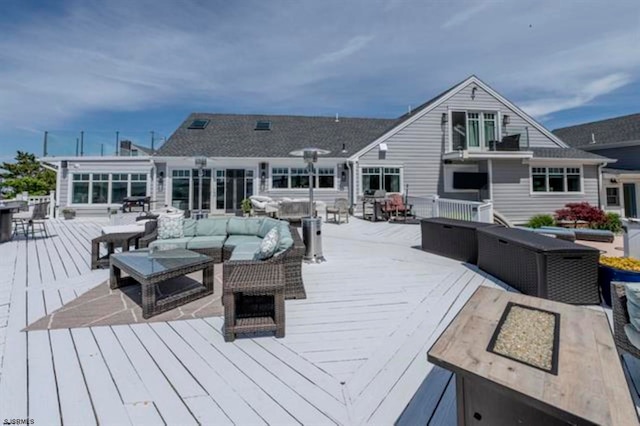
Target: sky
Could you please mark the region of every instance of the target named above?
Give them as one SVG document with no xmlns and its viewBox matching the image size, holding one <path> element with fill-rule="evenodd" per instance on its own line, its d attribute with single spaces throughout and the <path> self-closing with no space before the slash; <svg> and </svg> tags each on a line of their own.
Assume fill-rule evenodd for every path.
<svg viewBox="0 0 640 426">
<path fill-rule="evenodd" d="M 156 141 L 169 137 L 190 112 L 316 115 L 370 117 L 396 117 L 474 74 L 551 129 L 640 111 L 640 0 L 443 0 L 203 1 L 74 0 L 70 1 L 0 0 L 0 161 L 12 157 L 18 148 L 41 155 L 45 129 L 49 133 L 49 151 L 73 150 L 76 137 L 82 129 L 88 140 L 115 139 L 115 131 L 149 140 L 152 130 Z"/>
</svg>

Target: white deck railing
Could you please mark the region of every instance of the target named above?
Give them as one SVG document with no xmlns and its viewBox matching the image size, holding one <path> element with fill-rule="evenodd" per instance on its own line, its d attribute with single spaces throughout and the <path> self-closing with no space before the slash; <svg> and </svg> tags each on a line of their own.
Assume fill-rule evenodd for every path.
<svg viewBox="0 0 640 426">
<path fill-rule="evenodd" d="M 462 200 L 445 199 L 436 195 L 429 197 L 408 197 L 408 202 L 413 205 L 413 211 L 416 216 L 420 218 L 443 217 L 448 218 L 489 223 L 493 223 L 493 206 L 491 202 L 478 202 Z"/>
<path fill-rule="evenodd" d="M 15 200 L 19 200 L 22 201 L 27 200 L 28 205 L 32 205 L 42 203 L 49 203 L 49 207 L 48 218 L 54 218 L 56 209 L 56 202 L 55 191 L 50 191 L 49 195 L 40 195 L 36 196 L 32 195 L 28 195 L 27 193 L 21 194 L 17 194 Z M 11 201 L 10 199 L 5 201 Z"/>
</svg>

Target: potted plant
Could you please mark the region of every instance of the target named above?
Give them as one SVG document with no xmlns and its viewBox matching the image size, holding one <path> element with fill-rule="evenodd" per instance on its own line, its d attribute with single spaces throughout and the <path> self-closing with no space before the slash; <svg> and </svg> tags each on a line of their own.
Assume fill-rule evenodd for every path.
<svg viewBox="0 0 640 426">
<path fill-rule="evenodd" d="M 252 207 L 251 200 L 247 198 L 246 197 L 243 201 L 242 199 L 241 206 L 242 211 L 244 214 L 244 216 L 249 216 L 252 210 Z"/>
<path fill-rule="evenodd" d="M 76 211 L 73 209 L 66 207 L 62 209 L 62 213 L 66 221 L 74 218 L 76 214 Z"/>
<path fill-rule="evenodd" d="M 601 289 L 603 299 L 608 306 L 611 306 L 611 299 L 610 286 L 612 281 L 631 282 L 640 282 L 640 260 L 627 257 L 613 257 L 601 256 L 599 266 L 599 282 Z"/>
</svg>

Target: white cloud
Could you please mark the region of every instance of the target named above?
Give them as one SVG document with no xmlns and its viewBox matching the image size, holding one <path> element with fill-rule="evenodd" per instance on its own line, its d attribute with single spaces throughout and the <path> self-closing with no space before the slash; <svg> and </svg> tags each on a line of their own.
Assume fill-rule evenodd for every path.
<svg viewBox="0 0 640 426">
<path fill-rule="evenodd" d="M 350 39 L 342 48 L 322 55 L 315 60 L 314 61 L 315 64 L 324 64 L 337 62 L 349 57 L 362 49 L 373 40 L 373 36 L 364 36 L 360 35 Z"/>
<path fill-rule="evenodd" d="M 460 25 L 468 21 L 476 15 L 485 9 L 490 5 L 487 1 L 483 3 L 477 3 L 472 6 L 455 7 L 458 11 L 441 25 L 441 29 L 449 29 Z M 451 4 L 455 6 L 457 4 L 452 2 Z"/>
</svg>

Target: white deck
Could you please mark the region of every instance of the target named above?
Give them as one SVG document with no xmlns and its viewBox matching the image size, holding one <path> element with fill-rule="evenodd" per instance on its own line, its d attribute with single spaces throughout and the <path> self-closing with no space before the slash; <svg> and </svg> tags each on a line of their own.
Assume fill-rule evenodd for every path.
<svg viewBox="0 0 640 426">
<path fill-rule="evenodd" d="M 79 220 L 49 222 L 52 238 L 13 241 L 0 246 L 0 418 L 33 418 L 37 424 L 235 424 L 455 424 L 455 386 L 450 373 L 426 363 L 427 350 L 479 284 L 495 286 L 493 279 L 463 264 L 411 248 L 419 244 L 419 226 L 353 221 L 349 225 L 323 225 L 324 253 L 329 262 L 302 267 L 308 299 L 286 302 L 286 338 L 263 337 L 224 343 L 221 333 L 222 317 L 184 321 L 64 330 L 21 332 L 25 326 L 107 279 L 107 271 L 89 271 L 89 242 L 104 221 Z"/>
</svg>

